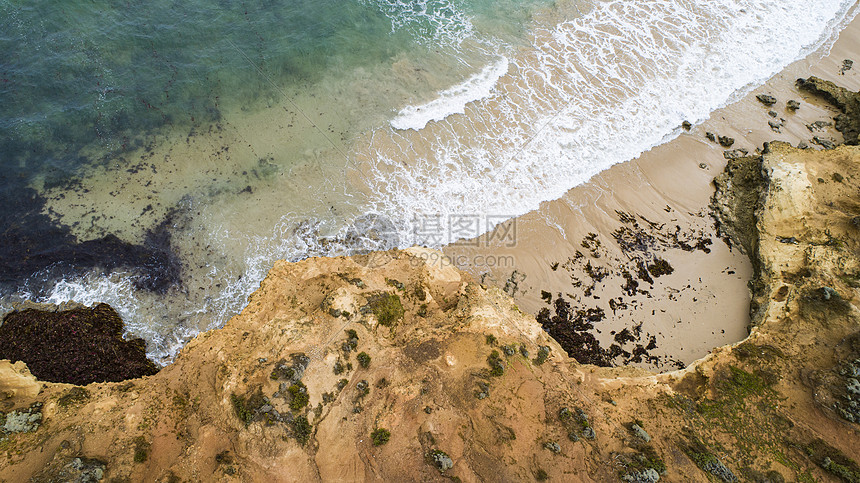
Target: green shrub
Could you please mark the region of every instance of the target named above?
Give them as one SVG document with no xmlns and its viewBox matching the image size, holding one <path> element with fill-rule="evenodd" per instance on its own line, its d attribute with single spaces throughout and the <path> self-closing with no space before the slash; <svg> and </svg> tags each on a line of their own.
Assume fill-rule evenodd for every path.
<svg viewBox="0 0 860 483">
<path fill-rule="evenodd" d="M 62 407 L 66 407 L 80 403 L 84 401 L 89 398 L 90 394 L 87 390 L 81 387 L 73 387 L 66 393 L 58 399 L 58 404 Z"/>
<path fill-rule="evenodd" d="M 308 441 L 312 432 L 312 427 L 306 416 L 299 416 L 294 419 L 292 425 L 293 435 L 301 445 L 305 445 Z"/>
<path fill-rule="evenodd" d="M 233 406 L 235 412 L 237 416 L 245 425 L 247 427 L 250 423 L 252 419 L 253 415 L 248 409 L 246 405 L 245 398 L 241 396 L 235 394 L 231 394 L 231 402 Z"/>
<path fill-rule="evenodd" d="M 389 430 L 382 428 L 378 428 L 371 433 L 371 436 L 374 446 L 380 446 L 388 442 L 391 434 Z"/>
<path fill-rule="evenodd" d="M 362 352 L 357 355 L 357 359 L 361 367 L 365 369 L 369 367 L 371 362 L 371 358 L 367 353 L 363 352 Z"/>
<path fill-rule="evenodd" d="M 550 348 L 547 346 L 540 346 L 539 348 L 537 357 L 533 361 L 535 365 L 541 365 L 547 361 L 550 354 Z"/>
<path fill-rule="evenodd" d="M 493 350 L 491 354 L 488 356 L 487 361 L 490 367 L 490 375 L 497 377 L 503 375 L 505 370 L 504 362 L 500 357 L 498 350 Z"/>
<path fill-rule="evenodd" d="M 137 436 L 133 441 L 135 446 L 133 459 L 135 463 L 142 463 L 147 460 L 149 455 L 150 445 L 146 440 L 144 436 Z"/>
<path fill-rule="evenodd" d="M 291 396 L 289 406 L 292 410 L 297 411 L 307 406 L 309 399 L 309 395 L 306 386 L 300 380 L 288 388 L 288 391 Z"/>
<path fill-rule="evenodd" d="M 380 324 L 384 326 L 391 326 L 396 322 L 402 318 L 405 312 L 399 296 L 392 293 L 381 293 L 371 297 L 368 301 L 369 306 Z"/>
</svg>

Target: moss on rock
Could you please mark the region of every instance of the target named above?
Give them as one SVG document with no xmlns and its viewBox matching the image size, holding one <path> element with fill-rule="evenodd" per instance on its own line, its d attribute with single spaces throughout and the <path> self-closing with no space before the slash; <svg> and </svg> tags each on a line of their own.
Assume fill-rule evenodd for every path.
<svg viewBox="0 0 860 483">
<path fill-rule="evenodd" d="M 384 326 L 391 326 L 403 317 L 405 310 L 398 295 L 391 293 L 379 293 L 368 298 L 368 305 L 380 324 Z"/>
</svg>

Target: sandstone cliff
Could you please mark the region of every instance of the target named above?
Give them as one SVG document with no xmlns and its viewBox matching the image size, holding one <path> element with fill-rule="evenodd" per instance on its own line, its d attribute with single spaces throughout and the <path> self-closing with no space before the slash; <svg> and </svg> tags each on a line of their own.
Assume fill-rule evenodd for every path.
<svg viewBox="0 0 860 483">
<path fill-rule="evenodd" d="M 352 481 L 356 480 L 461 481 L 860 481 L 856 457 L 860 443 L 860 334 L 856 292 L 860 284 L 860 148 L 848 145 L 825 151 L 800 150 L 774 142 L 762 156 L 736 159 L 718 180 L 714 204 L 728 239 L 745 248 L 756 264 L 752 333 L 743 343 L 717 349 L 685 370 L 659 375 L 628 368 L 601 368 L 576 363 L 499 289 L 483 287 L 452 267 L 438 266 L 438 252 L 416 249 L 364 256 L 276 264 L 244 310 L 221 329 L 201 334 L 184 348 L 174 363 L 149 377 L 82 387 L 36 381 L 23 364 L 0 363 L 0 481 Z"/>
</svg>

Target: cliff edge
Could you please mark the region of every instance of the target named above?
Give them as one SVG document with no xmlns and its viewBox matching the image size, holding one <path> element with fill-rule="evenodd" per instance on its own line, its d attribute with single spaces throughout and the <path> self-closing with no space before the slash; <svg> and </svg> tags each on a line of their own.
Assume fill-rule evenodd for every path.
<svg viewBox="0 0 860 483">
<path fill-rule="evenodd" d="M 860 146 L 812 151 L 772 142 L 761 156 L 737 159 L 717 182 L 714 202 L 728 238 L 746 249 L 755 262 L 753 323 L 748 340 L 718 350 L 684 370 L 658 375 L 632 368 L 601 368 L 576 363 L 499 289 L 484 287 L 452 267 L 439 265 L 440 253 L 419 248 L 364 256 L 277 263 L 242 312 L 220 329 L 200 334 L 182 350 L 174 363 L 153 375 L 127 381 L 79 386 L 37 381 L 22 363 L 0 365 L 0 481 L 342 481 L 346 480 L 497 481 L 860 481 L 856 456 L 860 443 L 860 321 L 857 295 L 860 279 Z"/>
</svg>

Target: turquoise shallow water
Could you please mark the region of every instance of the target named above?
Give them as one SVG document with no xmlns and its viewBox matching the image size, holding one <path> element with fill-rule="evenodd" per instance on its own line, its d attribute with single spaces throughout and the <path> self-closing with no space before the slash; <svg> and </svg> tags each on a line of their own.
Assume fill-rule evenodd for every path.
<svg viewBox="0 0 860 483">
<path fill-rule="evenodd" d="M 0 310 L 19 300 L 109 302 L 120 311 L 134 334 L 147 339 L 151 353 L 167 361 L 188 338 L 237 314 L 275 260 L 455 241 L 455 232 L 431 233 L 432 240 L 415 238 L 414 221 L 478 219 L 473 235 L 491 228 L 493 223 L 528 212 L 613 164 L 624 161 L 675 135 L 682 120 L 698 121 L 789 64 L 826 44 L 853 13 L 849 0 L 675 0 L 655 3 L 632 0 L 389 0 L 222 2 L 43 2 L 37 5 L 0 0 L 0 207 Z"/>
<path fill-rule="evenodd" d="M 178 253 L 176 211 L 187 211 L 189 203 L 211 204 L 235 181 L 251 191 L 253 182 L 265 185 L 278 176 L 293 177 L 297 168 L 308 193 L 325 184 L 350 162 L 349 145 L 359 135 L 385 124 L 395 110 L 410 102 L 431 98 L 440 87 L 460 81 L 479 69 L 502 46 L 524 45 L 532 10 L 548 3 L 543 0 L 490 2 L 486 1 L 427 0 L 408 2 L 383 0 L 228 2 L 158 2 L 0 2 L 0 200 L 7 208 L 0 216 L 0 298 L 6 301 L 53 296 L 57 282 L 89 277 L 82 291 L 101 298 L 127 298 L 93 289 L 91 280 L 119 274 L 133 281 L 134 303 L 145 307 L 153 292 L 161 298 L 187 289 L 189 257 L 200 258 L 199 254 Z M 165 208 L 152 223 L 133 233 L 123 230 L 122 221 L 102 227 L 99 222 L 120 217 L 133 224 L 138 213 L 130 208 L 106 215 L 83 183 L 98 169 L 115 169 L 107 178 L 112 194 L 123 194 L 117 173 L 136 172 L 167 139 L 207 132 L 205 144 L 216 137 L 211 132 L 250 122 L 256 113 L 275 106 L 284 107 L 281 146 L 268 150 L 251 141 L 248 152 L 234 155 L 252 164 L 237 167 L 227 163 L 210 179 L 186 183 L 186 193 L 152 189 L 148 197 Z M 45 198 L 62 199 L 75 192 L 88 209 L 60 218 Z M 400 86 L 396 76 L 382 75 L 396 61 L 409 66 L 402 69 L 421 73 Z M 149 165 L 155 182 L 172 177 L 163 163 Z M 208 302 L 182 299 L 180 312 L 197 311 Z M 217 286 L 235 283 L 247 268 L 235 267 Z M 328 167 L 309 173 L 307 153 L 325 152 L 311 161 Z M 316 218 L 315 209 L 277 207 L 297 210 L 300 218 Z M 199 171 L 209 160 L 188 159 L 189 171 Z M 190 220 L 186 213 L 182 228 L 209 222 L 204 216 Z M 149 330 L 150 320 L 136 325 L 155 341 L 162 337 Z M 275 222 L 266 227 L 243 236 L 269 236 Z M 226 151 L 240 141 L 235 135 L 220 148 Z M 262 130 L 280 118 L 269 116 L 263 122 Z M 373 95 L 379 84 L 386 84 L 385 95 Z M 96 229 L 86 232 L 79 227 L 89 223 Z M 134 318 L 130 304 L 123 315 Z M 360 206 L 340 209 L 361 212 Z"/>
<path fill-rule="evenodd" d="M 333 70 L 345 71 L 357 65 L 373 65 L 421 45 L 457 35 L 469 27 L 458 23 L 463 13 L 449 9 L 443 1 L 418 9 L 399 26 L 387 14 L 397 17 L 407 6 L 385 1 L 380 6 L 358 1 L 222 2 L 43 2 L 36 6 L 7 1 L 0 4 L 0 65 L 3 71 L 0 86 L 0 143 L 3 167 L 26 166 L 28 170 L 56 170 L 54 177 L 61 179 L 85 160 L 77 154 L 85 146 L 96 144 L 108 153 L 139 146 L 142 138 L 155 128 L 178 129 L 219 119 L 219 110 L 273 96 L 274 85 L 249 65 L 249 59 L 278 86 L 299 88 L 315 83 Z M 475 4 L 477 11 L 491 6 Z M 499 20 L 487 19 L 496 26 Z"/>
</svg>

